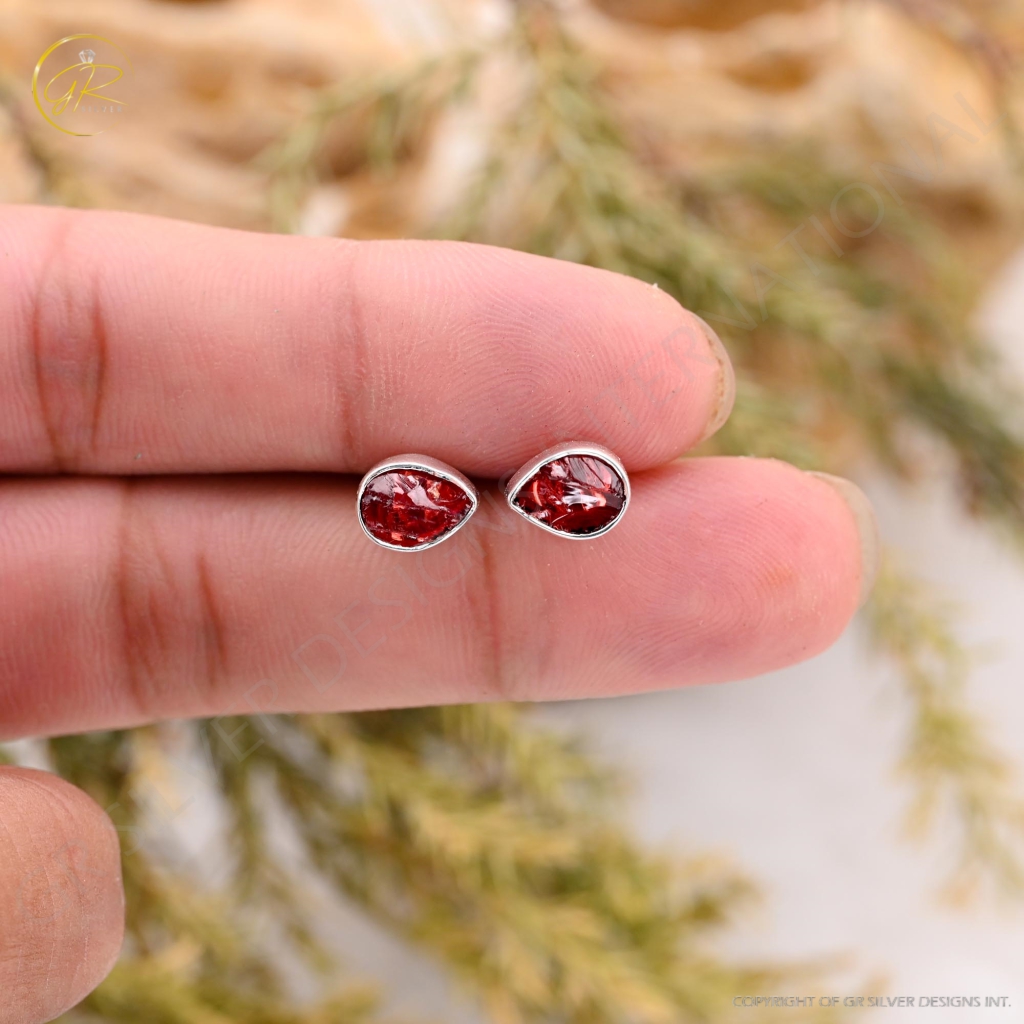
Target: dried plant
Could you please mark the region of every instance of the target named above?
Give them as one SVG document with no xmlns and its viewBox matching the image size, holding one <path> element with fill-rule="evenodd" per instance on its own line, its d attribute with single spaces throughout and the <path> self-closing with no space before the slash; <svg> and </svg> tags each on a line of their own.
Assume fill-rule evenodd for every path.
<svg viewBox="0 0 1024 1024">
<path fill-rule="evenodd" d="M 53 740 L 48 745 L 54 768 L 107 807 L 126 840 L 124 864 L 129 907 L 126 954 L 113 974 L 69 1019 L 266 1024 L 378 1021 L 373 992 L 357 984 L 314 1007 L 298 1007 L 283 985 L 280 964 L 287 953 L 314 970 L 331 964 L 316 926 L 326 902 L 314 885 L 358 906 L 444 963 L 500 1024 L 524 1021 L 661 1022 L 733 1020 L 733 996 L 809 980 L 810 969 L 731 966 L 709 950 L 708 935 L 731 920 L 752 894 L 748 882 L 712 858 L 679 863 L 644 852 L 614 821 L 615 784 L 571 740 L 526 721 L 526 711 L 497 704 L 365 714 L 226 720 L 191 732 L 162 727 Z M 171 838 L 153 844 L 152 787 L 198 773 L 224 798 L 218 849 L 229 866 L 226 884 L 215 886 L 192 871 Z M 273 843 L 281 819 L 300 840 L 301 854 L 290 862 Z M 830 1011 L 806 1009 L 796 1019 L 829 1021 Z M 165 819 L 178 815 L 181 796 L 163 800 Z"/>
</svg>

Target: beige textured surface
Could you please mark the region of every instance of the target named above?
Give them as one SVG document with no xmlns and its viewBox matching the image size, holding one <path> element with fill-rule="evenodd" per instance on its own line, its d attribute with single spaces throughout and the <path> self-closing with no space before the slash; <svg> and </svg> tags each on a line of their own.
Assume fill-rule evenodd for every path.
<svg viewBox="0 0 1024 1024">
<path fill-rule="evenodd" d="M 0 70 L 35 149 L 70 180 L 71 198 L 92 205 L 141 210 L 242 227 L 265 226 L 264 178 L 252 158 L 297 121 L 316 88 L 410 63 L 418 55 L 462 41 L 478 42 L 507 24 L 509 6 L 502 0 L 253 0 L 196 4 L 131 0 L 8 0 L 0 12 Z M 908 146 L 926 166 L 929 189 L 990 210 L 1000 210 L 1007 195 L 1008 176 L 1001 134 L 984 130 L 995 118 L 985 69 L 936 33 L 913 23 L 889 4 L 762 0 L 735 5 L 651 0 L 632 13 L 681 26 L 669 30 L 614 19 L 580 0 L 569 0 L 575 30 L 604 63 L 628 125 L 643 125 L 643 140 L 660 160 L 685 169 L 740 152 L 754 140 L 777 144 L 809 134 L 851 179 L 870 178 L 872 161 L 913 162 Z M 85 139 L 65 137 L 43 123 L 28 94 L 32 68 L 40 53 L 62 34 L 84 30 L 111 36 L 131 55 L 136 71 L 132 92 L 136 115 L 103 136 Z M 400 234 L 417 210 L 408 206 L 418 168 L 434 166 L 425 153 L 394 182 L 374 183 L 341 143 L 328 158 L 326 194 L 314 198 L 313 228 L 340 231 L 354 218 L 360 233 Z M 30 197 L 36 175 L 25 145 L 18 153 L 9 128 L 0 121 L 0 196 L 17 201 Z M 427 137 L 427 147 L 444 144 L 443 135 Z M 602 6 L 622 14 L 623 5 L 607 0 Z"/>
</svg>

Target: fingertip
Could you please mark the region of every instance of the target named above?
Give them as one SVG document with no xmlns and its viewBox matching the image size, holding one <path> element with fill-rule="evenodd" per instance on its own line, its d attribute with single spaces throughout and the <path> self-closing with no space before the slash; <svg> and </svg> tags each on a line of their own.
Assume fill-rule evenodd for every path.
<svg viewBox="0 0 1024 1024">
<path fill-rule="evenodd" d="M 705 429 L 698 440 L 699 444 L 711 437 L 726 423 L 732 412 L 735 403 L 737 386 L 734 368 L 724 344 L 718 334 L 702 318 L 695 314 L 690 314 L 703 330 L 713 355 L 718 362 L 719 370 L 718 386 L 715 392 L 715 400 L 712 406 L 713 411 Z"/>
<path fill-rule="evenodd" d="M 120 951 L 124 927 L 124 906 L 119 843 L 114 826 L 102 809 L 86 794 L 53 774 L 23 768 L 4 768 L 0 770 L 0 906 L 4 928 L 0 940 L 0 989 L 6 998 L 3 1020 L 12 1024 L 32 1024 L 53 1019 L 80 1001 L 109 973 Z"/>
<path fill-rule="evenodd" d="M 881 559 L 881 545 L 878 523 L 872 504 L 862 489 L 848 479 L 819 471 L 811 471 L 811 475 L 828 484 L 844 501 L 856 527 L 860 556 L 860 583 L 858 607 L 862 607 L 870 595 L 878 575 Z"/>
</svg>

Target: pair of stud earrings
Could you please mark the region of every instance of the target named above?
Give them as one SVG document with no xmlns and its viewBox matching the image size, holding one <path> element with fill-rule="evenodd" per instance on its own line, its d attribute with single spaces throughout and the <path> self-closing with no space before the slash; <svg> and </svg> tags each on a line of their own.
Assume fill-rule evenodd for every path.
<svg viewBox="0 0 1024 1024">
<path fill-rule="evenodd" d="M 505 486 L 505 497 L 512 509 L 546 531 L 570 539 L 590 539 L 606 533 L 616 525 L 626 510 L 630 495 L 629 479 L 620 460 L 608 449 L 598 444 L 570 442 L 547 449 L 519 469 Z M 423 550 L 437 545 L 463 527 L 476 510 L 480 498 L 475 487 L 459 470 L 428 456 L 409 454 L 388 458 L 373 466 L 361 480 L 357 495 L 357 513 L 364 532 L 379 545 L 397 551 Z"/>
</svg>

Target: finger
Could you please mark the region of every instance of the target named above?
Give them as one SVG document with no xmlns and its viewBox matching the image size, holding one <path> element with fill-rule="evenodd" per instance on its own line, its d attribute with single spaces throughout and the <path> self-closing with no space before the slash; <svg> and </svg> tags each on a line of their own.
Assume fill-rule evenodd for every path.
<svg viewBox="0 0 1024 1024">
<path fill-rule="evenodd" d="M 130 214 L 0 206 L 0 472 L 142 473 L 287 470 L 362 471 L 382 457 L 404 451 L 425 451 L 473 474 L 498 477 L 558 440 L 597 440 L 617 451 L 630 470 L 655 466 L 679 454 L 720 425 L 732 404 L 732 374 L 720 343 L 697 319 L 655 288 L 618 274 L 490 247 L 448 242 L 358 242 L 243 233 Z"/>
<path fill-rule="evenodd" d="M 0 768 L 0 994 L 0 1020 L 5 1024 L 33 1024 L 51 1020 L 77 1003 L 107 975 L 117 956 L 122 942 L 124 907 L 118 838 L 108 817 L 86 794 L 51 774 L 26 769 Z"/>
<path fill-rule="evenodd" d="M 630 511 L 610 534 L 586 543 L 555 538 L 487 499 L 465 529 L 436 548 L 416 553 L 391 553 L 367 541 L 355 520 L 352 484 L 273 477 L 132 481 L 46 480 L 0 486 L 0 571 L 8 591 L 0 613 L 0 728 L 10 736 L 127 725 L 166 716 L 214 716 L 228 712 L 377 708 L 505 698 L 540 699 L 606 695 L 750 676 L 811 656 L 835 640 L 858 604 L 860 583 L 870 575 L 856 518 L 836 487 L 780 462 L 745 459 L 705 459 L 672 464 L 636 477 Z"/>
</svg>

